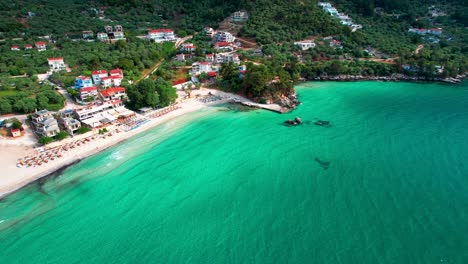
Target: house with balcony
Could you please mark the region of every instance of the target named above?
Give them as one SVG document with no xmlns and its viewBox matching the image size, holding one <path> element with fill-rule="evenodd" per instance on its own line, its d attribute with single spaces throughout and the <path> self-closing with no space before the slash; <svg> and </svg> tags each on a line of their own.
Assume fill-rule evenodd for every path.
<svg viewBox="0 0 468 264">
<path fill-rule="evenodd" d="M 203 30 L 203 31 L 205 35 L 206 36 L 210 38 L 214 38 L 213 37 L 215 33 L 215 30 L 213 28 L 209 27 L 205 27 Z"/>
<path fill-rule="evenodd" d="M 93 31 L 82 31 L 82 38 L 85 39 L 93 38 L 94 34 Z"/>
<path fill-rule="evenodd" d="M 208 62 L 196 62 L 192 64 L 192 68 L 191 71 L 192 75 L 198 75 L 202 73 L 207 73 L 215 71 L 217 71 L 212 68 L 212 65 Z"/>
<path fill-rule="evenodd" d="M 77 98 L 80 102 L 84 104 L 89 103 L 95 100 L 98 95 L 97 88 L 94 86 L 88 86 L 90 87 L 85 87 L 78 90 Z"/>
<path fill-rule="evenodd" d="M 215 41 L 218 42 L 227 42 L 231 43 L 235 41 L 236 38 L 229 32 L 218 31 L 215 35 Z"/>
<path fill-rule="evenodd" d="M 109 40 L 108 34 L 106 33 L 99 32 L 98 34 L 97 32 L 97 39 L 103 42 L 108 42 Z"/>
<path fill-rule="evenodd" d="M 174 35 L 174 31 L 171 29 L 155 29 L 153 30 L 149 30 L 148 33 L 147 38 L 155 42 L 161 43 L 160 42 L 176 41 L 176 36 Z"/>
<path fill-rule="evenodd" d="M 66 131 L 71 135 L 78 130 L 81 126 L 81 122 L 80 122 L 76 119 L 75 118 L 75 114 L 73 110 L 69 109 L 68 109 L 59 113 L 59 117 L 58 119 L 59 123 L 62 127 Z"/>
<path fill-rule="evenodd" d="M 35 42 L 35 47 L 36 47 L 38 51 L 46 51 L 46 42 L 40 41 L 39 42 Z"/>
<path fill-rule="evenodd" d="M 306 40 L 302 41 L 298 41 L 293 43 L 302 50 L 304 51 L 313 48 L 317 47 L 316 46 L 316 45 L 313 41 L 309 40 Z"/>
<path fill-rule="evenodd" d="M 125 100 L 127 97 L 125 90 L 125 88 L 121 87 L 112 87 L 100 91 L 101 96 L 104 101 L 115 100 Z"/>
<path fill-rule="evenodd" d="M 214 54 L 206 54 L 206 61 L 212 63 L 214 63 Z"/>
<path fill-rule="evenodd" d="M 108 77 L 108 72 L 105 70 L 97 70 L 92 72 L 92 78 L 95 85 L 97 85 L 101 84 L 101 78 Z"/>
<path fill-rule="evenodd" d="M 245 11 L 235 11 L 231 16 L 231 21 L 236 22 L 243 22 L 247 21 L 249 17 L 247 12 Z"/>
<path fill-rule="evenodd" d="M 196 48 L 193 43 L 185 43 L 183 44 L 182 45 L 181 49 L 183 52 L 190 53 L 194 52 Z"/>
<path fill-rule="evenodd" d="M 20 47 L 16 45 L 12 45 L 10 49 L 12 50 L 10 51 L 20 51 Z"/>
<path fill-rule="evenodd" d="M 117 120 L 119 116 L 127 116 L 135 113 L 129 110 L 124 108 L 121 100 L 110 100 L 102 103 L 96 104 L 92 104 L 84 107 L 80 109 L 76 109 L 75 112 L 76 117 L 84 124 L 90 127 L 96 128 L 102 126 L 106 124 L 112 123 Z"/>
<path fill-rule="evenodd" d="M 218 52 L 224 52 L 233 51 L 234 49 L 231 44 L 232 43 L 226 42 L 216 42 L 214 45 L 214 49 Z"/>
<path fill-rule="evenodd" d="M 75 80 L 75 89 L 79 89 L 81 88 L 93 86 L 93 83 L 91 77 L 85 76 L 77 76 Z"/>
<path fill-rule="evenodd" d="M 233 63 L 239 65 L 240 63 L 239 55 L 235 53 L 234 54 L 228 53 L 217 53 L 214 60 L 217 64 L 228 63 L 232 62 Z"/>
<path fill-rule="evenodd" d="M 65 70 L 66 66 L 62 57 L 58 57 L 54 58 L 48 58 L 48 64 L 51 71 L 58 71 Z"/>
<path fill-rule="evenodd" d="M 41 111 L 37 111 L 31 116 L 32 124 L 33 124 L 35 128 L 35 132 L 39 135 L 45 137 L 53 137 L 59 133 L 60 131 L 57 120 L 54 118 L 53 113 L 47 110 L 39 110 Z"/>
</svg>

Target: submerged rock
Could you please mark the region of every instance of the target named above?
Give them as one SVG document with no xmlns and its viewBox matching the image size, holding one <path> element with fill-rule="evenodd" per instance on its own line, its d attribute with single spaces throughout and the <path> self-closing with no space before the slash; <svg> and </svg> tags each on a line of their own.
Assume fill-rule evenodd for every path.
<svg viewBox="0 0 468 264">
<path fill-rule="evenodd" d="M 313 123 L 318 126 L 323 126 L 327 127 L 331 126 L 330 122 L 329 121 L 319 120 Z"/>
<path fill-rule="evenodd" d="M 322 159 L 317 158 L 313 159 L 325 170 L 327 170 L 329 168 L 330 164 L 330 162 L 321 160 Z"/>
</svg>

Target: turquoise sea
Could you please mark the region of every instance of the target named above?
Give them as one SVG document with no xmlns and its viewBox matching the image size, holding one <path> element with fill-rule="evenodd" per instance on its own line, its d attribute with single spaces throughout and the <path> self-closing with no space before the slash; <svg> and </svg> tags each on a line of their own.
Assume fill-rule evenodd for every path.
<svg viewBox="0 0 468 264">
<path fill-rule="evenodd" d="M 293 112 L 282 115 L 260 110 L 247 110 L 231 106 L 214 107 L 179 118 L 80 162 L 55 176 L 29 186 L 0 201 L 0 263 L 327 263 L 468 263 L 468 82 L 456 85 L 378 82 L 313 82 L 299 85 L 297 89 L 302 104 Z M 284 120 L 300 116 L 305 123 L 295 127 L 283 126 Z M 318 119 L 330 121 L 330 127 L 317 126 L 312 123 Z"/>
</svg>

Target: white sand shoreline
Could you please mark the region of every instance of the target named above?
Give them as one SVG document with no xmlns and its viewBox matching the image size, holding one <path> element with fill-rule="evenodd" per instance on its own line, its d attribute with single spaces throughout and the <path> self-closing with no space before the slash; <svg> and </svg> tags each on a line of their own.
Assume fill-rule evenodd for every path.
<svg viewBox="0 0 468 264">
<path fill-rule="evenodd" d="M 187 100 L 178 104 L 180 108 L 159 117 L 155 118 L 135 129 L 127 132 L 114 133 L 111 137 L 100 138 L 63 153 L 63 157 L 44 163 L 40 166 L 18 168 L 17 163 L 18 159 L 31 155 L 34 151 L 32 145 L 15 144 L 9 140 L 4 139 L 0 140 L 0 165 L 2 168 L 2 172 L 0 176 L 0 199 L 5 197 L 10 194 L 41 178 L 45 177 L 65 167 L 69 166 L 104 150 L 134 136 L 182 115 L 215 105 L 226 103 L 235 99 L 245 102 L 251 101 L 240 96 L 209 89 L 203 89 L 203 94 L 210 92 L 215 95 L 222 96 L 224 99 L 208 103 L 202 103 L 194 99 Z M 52 147 L 61 146 L 65 144 L 92 136 L 99 137 L 97 131 L 93 131 L 85 134 L 66 139 L 60 142 L 55 142 L 47 146 L 48 148 Z M 116 127 L 112 126 L 107 129 L 113 131 Z"/>
</svg>

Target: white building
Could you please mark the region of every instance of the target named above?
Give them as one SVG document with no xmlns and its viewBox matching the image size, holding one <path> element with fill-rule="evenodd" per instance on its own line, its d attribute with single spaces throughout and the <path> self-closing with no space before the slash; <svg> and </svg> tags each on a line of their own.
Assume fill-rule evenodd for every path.
<svg viewBox="0 0 468 264">
<path fill-rule="evenodd" d="M 229 63 L 231 62 L 235 64 L 239 65 L 240 63 L 239 55 L 235 53 L 234 54 L 226 53 L 217 53 L 215 56 L 215 57 L 214 61 L 219 64 L 225 63 Z"/>
<path fill-rule="evenodd" d="M 92 77 L 94 84 L 98 85 L 99 84 L 101 83 L 101 78 L 108 77 L 108 74 L 106 70 L 97 70 L 92 72 Z"/>
<path fill-rule="evenodd" d="M 316 44 L 312 41 L 298 41 L 293 43 L 302 50 L 307 50 L 313 48 L 315 48 Z"/>
<path fill-rule="evenodd" d="M 237 22 L 242 22 L 248 20 L 248 13 L 244 11 L 237 11 L 233 13 L 231 17 L 231 20 Z"/>
<path fill-rule="evenodd" d="M 214 36 L 215 32 L 213 28 L 209 27 L 205 27 L 203 30 L 203 31 L 207 37 L 213 38 L 212 37 Z"/>
<path fill-rule="evenodd" d="M 108 88 L 100 91 L 100 93 L 104 101 L 115 100 L 123 100 L 127 98 L 126 91 L 125 93 L 125 88 L 121 87 L 111 87 L 113 88 Z"/>
<path fill-rule="evenodd" d="M 40 135 L 46 137 L 52 137 L 58 134 L 60 131 L 57 120 L 53 117 L 53 113 L 47 110 L 39 110 L 41 111 L 36 111 L 31 117 L 32 122 L 35 128 L 35 132 Z"/>
<path fill-rule="evenodd" d="M 204 73 L 208 73 L 214 71 L 212 68 L 212 65 L 208 62 L 196 62 L 192 64 L 192 75 L 198 75 L 204 72 Z"/>
<path fill-rule="evenodd" d="M 216 31 L 215 38 L 216 42 L 227 42 L 231 43 L 235 41 L 236 38 L 229 32 L 218 31 L 217 33 Z"/>
<path fill-rule="evenodd" d="M 57 71 L 64 70 L 66 67 L 66 65 L 65 65 L 62 57 L 58 57 L 56 58 L 48 58 L 48 64 L 51 70 L 53 71 Z"/>
<path fill-rule="evenodd" d="M 109 38 L 107 33 L 104 33 L 100 32 L 98 33 L 97 34 L 97 39 L 101 41 L 105 42 L 109 41 Z"/>
<path fill-rule="evenodd" d="M 160 42 L 175 41 L 176 39 L 175 34 L 174 36 L 174 31 L 170 29 L 154 29 L 156 30 L 152 30 L 148 31 L 148 33 L 147 38 L 156 42 Z"/>
<path fill-rule="evenodd" d="M 40 42 L 35 42 L 35 46 L 38 50 L 39 51 L 45 51 L 46 49 L 46 42 L 38 41 Z"/>
</svg>

